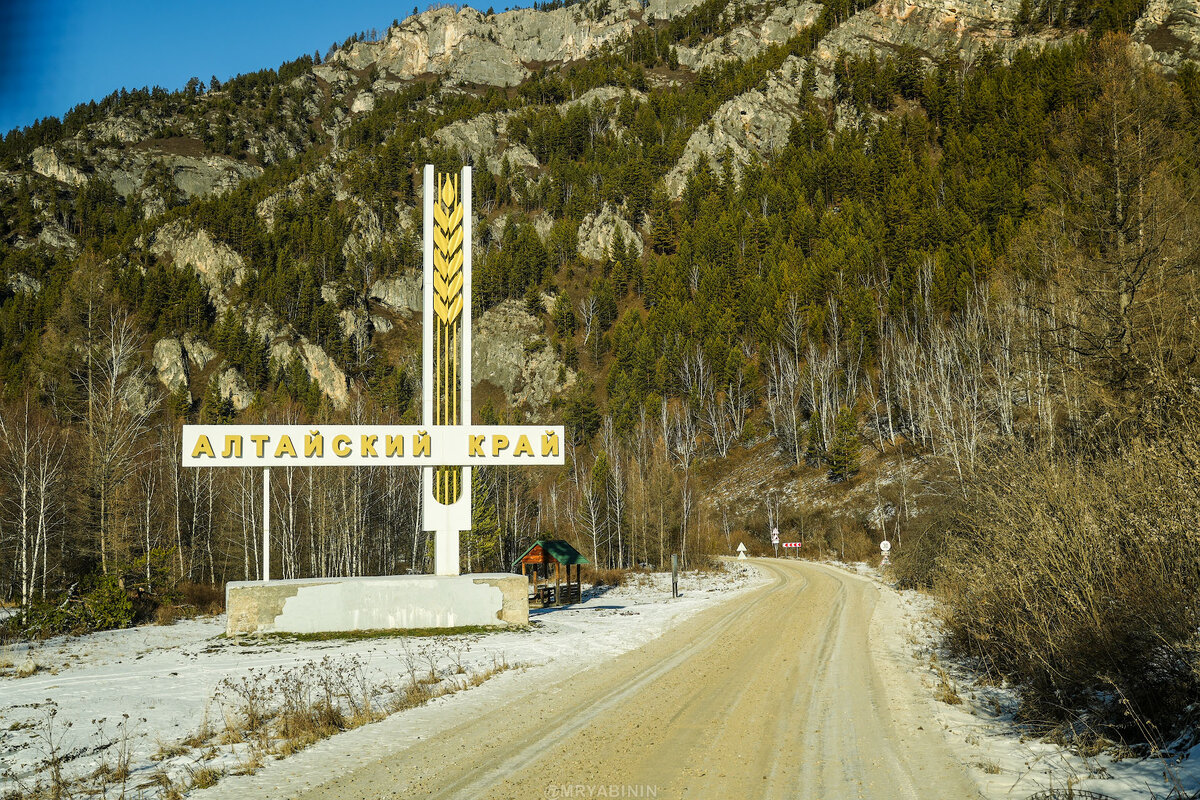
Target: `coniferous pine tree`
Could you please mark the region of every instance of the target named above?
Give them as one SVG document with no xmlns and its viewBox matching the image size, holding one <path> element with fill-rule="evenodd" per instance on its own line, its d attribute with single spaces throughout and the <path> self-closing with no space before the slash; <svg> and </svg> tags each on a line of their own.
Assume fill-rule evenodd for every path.
<svg viewBox="0 0 1200 800">
<path fill-rule="evenodd" d="M 846 480 L 854 476 L 859 471 L 859 443 L 857 429 L 856 414 L 853 408 L 843 408 L 837 415 L 831 444 L 828 453 L 829 479 L 836 482 Z"/>
</svg>

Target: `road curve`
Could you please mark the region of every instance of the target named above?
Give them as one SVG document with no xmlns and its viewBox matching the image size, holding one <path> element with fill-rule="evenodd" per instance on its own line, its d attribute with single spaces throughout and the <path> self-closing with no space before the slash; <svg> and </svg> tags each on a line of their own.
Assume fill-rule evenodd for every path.
<svg viewBox="0 0 1200 800">
<path fill-rule="evenodd" d="M 949 753 L 935 724 L 921 716 L 926 701 L 901 663 L 869 645 L 868 634 L 879 591 L 871 583 L 839 570 L 807 562 L 763 559 L 755 563 L 774 579 L 767 585 L 696 615 L 647 645 L 473 719 L 374 764 L 337 777 L 299 796 L 308 800 L 399 798 L 530 798 L 576 796 L 624 796 L 670 798 L 750 798 L 957 800 L 979 796 L 975 784 Z"/>
</svg>

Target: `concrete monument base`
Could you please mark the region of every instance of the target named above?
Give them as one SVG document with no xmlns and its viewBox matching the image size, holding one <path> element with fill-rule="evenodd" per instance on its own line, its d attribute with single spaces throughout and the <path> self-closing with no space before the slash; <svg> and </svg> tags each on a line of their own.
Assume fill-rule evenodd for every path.
<svg viewBox="0 0 1200 800">
<path fill-rule="evenodd" d="M 229 582 L 226 587 L 227 635 L 267 632 L 316 633 L 371 630 L 528 625 L 527 578 L 503 572 L 452 576 L 421 575 L 283 580 L 264 582 Z"/>
</svg>

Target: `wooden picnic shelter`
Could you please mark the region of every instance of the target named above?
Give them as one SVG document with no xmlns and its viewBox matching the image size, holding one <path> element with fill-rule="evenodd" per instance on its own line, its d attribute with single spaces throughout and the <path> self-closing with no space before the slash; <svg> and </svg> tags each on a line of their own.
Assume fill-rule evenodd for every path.
<svg viewBox="0 0 1200 800">
<path fill-rule="evenodd" d="M 581 597 L 581 566 L 591 563 L 564 539 L 538 539 L 514 563 L 514 569 L 519 562 L 521 571 L 532 583 L 532 594 L 529 602 L 539 602 L 542 607 L 580 601 Z M 553 586 L 549 581 L 553 570 Z M 572 580 L 572 566 L 574 570 L 574 580 Z"/>
</svg>

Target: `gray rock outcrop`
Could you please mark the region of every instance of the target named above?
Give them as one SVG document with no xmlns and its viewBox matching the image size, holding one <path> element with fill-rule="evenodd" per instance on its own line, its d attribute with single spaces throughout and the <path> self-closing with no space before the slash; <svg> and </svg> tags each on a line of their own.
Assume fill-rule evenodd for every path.
<svg viewBox="0 0 1200 800">
<path fill-rule="evenodd" d="M 1193 0 L 1149 0 L 1145 13 L 1135 24 L 1131 37 L 1145 58 L 1170 72 L 1176 70 L 1185 59 L 1200 60 L 1200 6 Z"/>
<path fill-rule="evenodd" d="M 422 282 L 420 274 L 414 271 L 376 281 L 371 287 L 369 297 L 378 302 L 394 313 L 406 316 L 423 311 Z"/>
<path fill-rule="evenodd" d="M 766 13 L 741 26 L 736 27 L 728 33 L 695 47 L 677 46 L 676 51 L 679 63 L 696 71 L 716 66 L 722 62 L 748 59 L 763 51 L 769 46 L 785 42 L 816 21 L 823 7 L 821 4 L 804 0 L 791 0 L 780 4 L 765 6 Z M 723 14 L 728 14 L 739 6 L 731 3 Z"/>
<path fill-rule="evenodd" d="M 78 187 L 88 182 L 88 177 L 82 170 L 65 162 L 57 151 L 50 147 L 37 147 L 32 152 L 31 161 L 35 173 Z"/>
<path fill-rule="evenodd" d="M 253 395 L 241 373 L 236 369 L 231 367 L 226 369 L 219 375 L 217 389 L 221 397 L 229 400 L 235 410 L 241 412 L 249 406 L 253 399 Z"/>
<path fill-rule="evenodd" d="M 183 347 L 190 362 L 199 370 L 203 370 L 216 356 L 215 351 L 205 342 L 189 332 L 183 336 Z"/>
<path fill-rule="evenodd" d="M 187 364 L 182 346 L 179 340 L 174 338 L 165 338 L 157 341 L 154 346 L 152 357 L 154 368 L 159 381 L 173 394 L 187 393 L 188 381 Z"/>
<path fill-rule="evenodd" d="M 269 309 L 261 307 L 251 310 L 244 310 L 246 328 L 257 336 L 266 338 L 270 344 L 271 357 L 281 366 L 286 366 L 297 360 L 326 397 L 338 408 L 344 408 L 349 401 L 349 385 L 347 375 L 324 350 L 281 320 Z"/>
<path fill-rule="evenodd" d="M 40 281 L 24 272 L 17 272 L 8 277 L 7 286 L 12 292 L 17 293 L 24 292 L 34 294 L 41 291 L 43 285 Z"/>
<path fill-rule="evenodd" d="M 151 253 L 172 260 L 178 269 L 194 269 L 208 291 L 210 299 L 219 312 L 223 312 L 230 306 L 226 294 L 232 286 L 240 285 L 248 273 L 248 269 L 242 257 L 224 244 L 215 242 L 204 229 L 191 230 L 181 222 L 176 221 L 158 229 L 152 236 L 147 246 Z"/>
<path fill-rule="evenodd" d="M 946 48 L 956 48 L 964 62 L 969 63 L 982 49 L 994 47 L 1007 56 L 1022 47 L 1038 48 L 1048 43 L 1072 37 L 1077 31 L 1049 28 L 1033 33 L 1020 32 L 1016 23 L 1022 0 L 882 0 L 874 5 L 857 13 L 821 40 L 814 53 L 819 61 L 832 65 L 841 51 L 863 57 L 873 50 L 884 53 L 901 46 L 914 48 L 932 58 L 939 56 Z"/>
<path fill-rule="evenodd" d="M 233 307 L 227 293 L 246 278 L 247 268 L 243 259 L 228 247 L 212 240 L 205 231 L 186 228 L 178 221 L 156 230 L 146 245 L 151 252 L 172 260 L 178 269 L 194 269 L 208 291 L 210 299 L 220 314 Z M 324 350 L 307 339 L 265 307 L 249 308 L 238 306 L 238 314 L 247 330 L 261 337 L 266 337 L 279 364 L 286 365 L 294 358 L 299 360 L 310 376 L 338 408 L 349 402 L 348 380 L 345 374 Z"/>
<path fill-rule="evenodd" d="M 553 397 L 575 384 L 576 373 L 566 367 L 544 340 L 539 341 L 540 322 L 526 312 L 521 301 L 508 300 L 485 312 L 474 321 L 472 345 L 472 370 L 474 383 L 489 382 L 503 390 L 510 404 L 539 409 L 547 406 Z"/>
<path fill-rule="evenodd" d="M 581 4 L 546 12 L 519 9 L 487 16 L 466 5 L 459 10 L 449 7 L 431 9 L 389 29 L 385 38 L 377 42 L 361 42 L 334 54 L 325 67 L 326 74 L 338 71 L 333 66 L 357 71 L 373 66 L 403 80 L 428 73 L 447 76 L 452 82 L 504 86 L 515 86 L 531 74 L 527 64 L 570 61 L 585 58 L 606 44 L 614 43 L 630 34 L 636 23 L 630 11 L 642 9 L 637 2 L 625 6 L 616 4 L 616 10 L 599 20 L 592 19 L 589 6 Z M 327 80 L 337 80 L 332 74 L 322 75 Z"/>
<path fill-rule="evenodd" d="M 48 247 L 65 250 L 73 253 L 78 251 L 79 247 L 77 240 L 56 220 L 51 220 L 43 225 L 38 235 L 37 240 Z"/>
<path fill-rule="evenodd" d="M 111 183 L 118 194 L 129 198 L 142 192 L 148 170 L 155 165 L 164 166 L 178 190 L 188 197 L 204 196 L 226 192 L 243 180 L 261 174 L 262 168 L 226 157 L 208 154 L 196 156 L 165 152 L 151 148 L 125 148 L 103 147 L 87 158 L 89 172 L 70 164 L 57 149 L 78 151 L 79 145 L 70 139 L 53 147 L 37 147 L 30 156 L 34 172 L 75 187 L 83 186 L 94 175 Z"/>
<path fill-rule="evenodd" d="M 680 159 L 665 178 L 668 193 L 675 198 L 680 197 L 686 185 L 687 177 L 703 156 L 717 173 L 724 169 L 726 158 L 731 157 L 730 169 L 736 180 L 740 180 L 743 167 L 753 160 L 760 160 L 786 146 L 793 121 L 798 117 L 802 99 L 800 93 L 807 60 L 793 56 L 788 58 L 779 69 L 769 75 L 765 90 L 753 89 L 722 104 L 714 113 L 708 124 L 699 126 L 690 136 Z M 833 74 L 823 69 L 816 69 L 815 74 L 814 97 L 825 101 L 834 96 Z"/>
<path fill-rule="evenodd" d="M 602 261 L 613 257 L 612 248 L 618 230 L 627 245 L 632 244 L 640 257 L 643 249 L 641 238 L 628 221 L 621 217 L 610 204 L 604 203 L 599 213 L 588 214 L 580 223 L 578 231 L 578 254 L 585 258 Z"/>
</svg>

